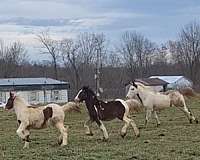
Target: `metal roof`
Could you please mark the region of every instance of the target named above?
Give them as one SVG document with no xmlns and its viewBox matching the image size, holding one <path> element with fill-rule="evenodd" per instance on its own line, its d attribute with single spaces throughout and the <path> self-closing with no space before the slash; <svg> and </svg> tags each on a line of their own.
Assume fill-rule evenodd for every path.
<svg viewBox="0 0 200 160">
<path fill-rule="evenodd" d="M 169 83 L 173 83 L 177 81 L 182 78 L 184 78 L 184 76 L 152 76 L 148 78 L 158 78 L 165 81 Z"/>
<path fill-rule="evenodd" d="M 162 85 L 163 86 L 168 84 L 168 82 L 161 80 L 163 79 L 155 78 L 143 78 L 139 79 L 135 79 L 136 82 L 140 82 L 141 83 L 148 86 L 155 86 Z"/>
<path fill-rule="evenodd" d="M 14 78 L 0 79 L 0 86 L 8 86 L 23 85 L 50 85 L 53 84 L 51 85 L 55 84 L 53 85 L 66 84 L 70 84 L 67 82 L 61 81 L 49 78 L 45 78 L 43 77 L 41 78 Z"/>
</svg>

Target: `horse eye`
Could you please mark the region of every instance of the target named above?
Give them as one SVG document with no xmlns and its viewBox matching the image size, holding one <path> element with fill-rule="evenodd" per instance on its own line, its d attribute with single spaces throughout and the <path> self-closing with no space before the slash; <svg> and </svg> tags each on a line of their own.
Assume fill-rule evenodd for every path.
<svg viewBox="0 0 200 160">
<path fill-rule="evenodd" d="M 134 88 L 131 88 L 131 90 L 134 90 Z"/>
</svg>

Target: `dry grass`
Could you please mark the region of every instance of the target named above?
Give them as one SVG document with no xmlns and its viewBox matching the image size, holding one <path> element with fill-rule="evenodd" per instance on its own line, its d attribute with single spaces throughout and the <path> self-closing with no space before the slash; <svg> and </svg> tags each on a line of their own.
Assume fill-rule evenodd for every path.
<svg viewBox="0 0 200 160">
<path fill-rule="evenodd" d="M 123 139 L 121 138 L 119 133 L 123 123 L 117 120 L 106 122 L 105 124 L 108 130 L 110 137 L 109 142 L 103 142 L 99 139 L 103 136 L 94 123 L 93 126 L 93 130 L 95 134 L 93 137 L 89 137 L 84 134 L 83 122 L 87 117 L 85 110 L 81 114 L 75 113 L 71 113 L 66 116 L 66 124 L 70 125 L 69 132 L 69 145 L 63 148 L 57 145 L 56 140 L 58 132 L 52 128 L 41 130 L 32 131 L 31 138 L 32 141 L 29 150 L 22 150 L 23 144 L 16 134 L 17 125 L 14 113 L 10 113 L 0 110 L 0 159 L 7 160 L 25 160 L 29 159 L 46 160 L 62 159 L 73 160 L 110 160 L 114 159 L 119 160 L 170 160 L 185 160 L 183 159 L 192 160 L 192 159 L 196 160 L 200 159 L 200 124 L 190 124 L 182 112 L 174 108 L 169 108 L 159 114 L 161 125 L 158 129 L 153 118 L 147 129 L 141 129 L 141 137 L 136 139 L 131 128 L 129 128 L 127 136 Z M 200 120 L 200 100 L 194 99 L 187 103 L 191 105 L 189 107 L 196 115 Z M 143 126 L 144 118 L 144 113 L 139 113 L 134 118 L 139 127 Z"/>
</svg>

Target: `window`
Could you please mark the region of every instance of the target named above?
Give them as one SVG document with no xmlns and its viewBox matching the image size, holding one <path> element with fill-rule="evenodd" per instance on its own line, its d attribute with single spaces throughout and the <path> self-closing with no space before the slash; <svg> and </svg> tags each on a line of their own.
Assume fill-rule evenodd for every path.
<svg viewBox="0 0 200 160">
<path fill-rule="evenodd" d="M 56 100 L 61 100 L 61 98 L 60 91 L 56 90 L 54 90 L 52 96 L 52 100 L 58 101 Z"/>
<path fill-rule="evenodd" d="M 38 92 L 34 91 L 32 92 L 30 92 L 30 95 L 29 100 L 32 101 L 38 101 L 39 96 L 38 98 Z"/>
</svg>

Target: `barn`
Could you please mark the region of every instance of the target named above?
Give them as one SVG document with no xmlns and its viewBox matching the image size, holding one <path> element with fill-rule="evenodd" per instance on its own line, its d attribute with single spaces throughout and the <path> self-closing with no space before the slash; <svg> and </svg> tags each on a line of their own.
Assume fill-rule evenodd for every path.
<svg viewBox="0 0 200 160">
<path fill-rule="evenodd" d="M 41 77 L 43 78 L 16 78 L 0 79 L 0 101 L 5 103 L 9 96 L 9 92 L 12 91 L 16 92 L 18 94 L 31 104 L 40 104 L 53 102 L 58 103 L 64 103 L 68 101 L 68 91 L 70 87 L 69 83 L 67 82 L 57 80 L 49 78 L 45 78 Z"/>
<path fill-rule="evenodd" d="M 187 87 L 191 87 L 193 86 L 193 82 L 187 78 L 183 76 L 152 76 L 148 78 L 158 78 L 169 83 L 167 86 L 168 89 L 178 89 Z"/>
</svg>

